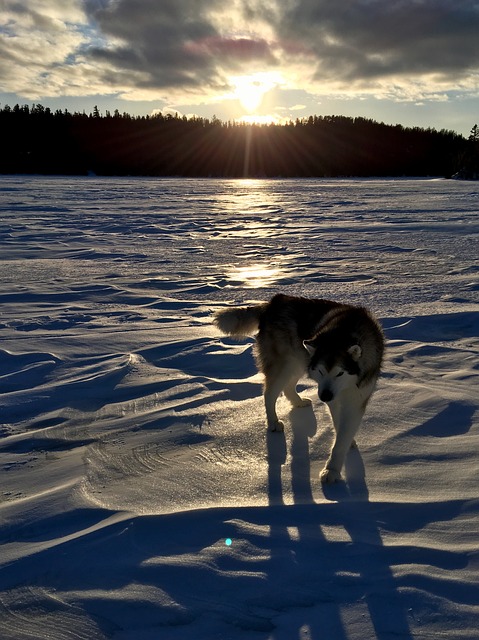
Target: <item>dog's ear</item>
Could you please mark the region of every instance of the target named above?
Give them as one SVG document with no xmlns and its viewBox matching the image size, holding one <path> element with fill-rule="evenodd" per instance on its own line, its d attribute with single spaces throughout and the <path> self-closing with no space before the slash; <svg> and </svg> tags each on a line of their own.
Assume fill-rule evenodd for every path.
<svg viewBox="0 0 479 640">
<path fill-rule="evenodd" d="M 303 345 L 310 355 L 313 356 L 316 350 L 315 348 L 310 341 L 306 340 L 304 342 L 303 340 Z"/>
<path fill-rule="evenodd" d="M 357 362 L 361 356 L 362 352 L 361 347 L 357 344 L 355 344 L 350 347 L 347 352 L 355 362 Z"/>
</svg>

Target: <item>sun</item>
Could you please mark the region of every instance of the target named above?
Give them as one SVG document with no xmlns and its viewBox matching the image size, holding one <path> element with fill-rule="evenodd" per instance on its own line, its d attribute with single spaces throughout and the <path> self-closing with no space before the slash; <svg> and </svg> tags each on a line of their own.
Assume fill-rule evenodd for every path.
<svg viewBox="0 0 479 640">
<path fill-rule="evenodd" d="M 232 86 L 234 87 L 233 96 L 238 99 L 244 109 L 250 114 L 255 113 L 261 105 L 265 94 L 280 84 L 281 80 L 280 76 L 275 72 L 259 72 L 249 75 L 235 76 L 230 79 Z"/>
</svg>

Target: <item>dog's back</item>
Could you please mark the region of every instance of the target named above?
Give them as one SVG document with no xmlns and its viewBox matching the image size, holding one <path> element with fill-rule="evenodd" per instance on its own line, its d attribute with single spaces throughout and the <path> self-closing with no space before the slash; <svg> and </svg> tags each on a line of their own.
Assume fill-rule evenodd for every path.
<svg viewBox="0 0 479 640">
<path fill-rule="evenodd" d="M 317 299 L 310 299 L 277 294 L 264 308 L 260 316 L 255 353 L 259 369 L 265 374 L 277 365 L 279 361 L 293 360 L 306 369 L 308 359 L 306 350 L 303 345 L 304 340 L 312 337 L 318 324 L 326 313 L 338 304 L 329 300 Z"/>
<path fill-rule="evenodd" d="M 316 328 L 325 314 L 334 308 L 342 306 L 338 303 L 329 300 L 321 299 L 310 299 L 302 297 L 295 297 L 277 293 L 265 307 L 260 317 L 259 331 L 264 332 L 269 330 L 273 327 L 281 330 L 285 330 L 289 333 L 293 331 L 301 341 L 310 338 L 314 335 Z"/>
<path fill-rule="evenodd" d="M 259 370 L 265 373 L 279 361 L 288 358 L 293 358 L 304 360 L 306 353 L 302 341 L 313 337 L 316 329 L 326 314 L 333 309 L 343 306 L 338 303 L 323 299 L 313 299 L 277 294 L 269 302 L 245 307 L 236 307 L 217 312 L 214 318 L 214 323 L 225 334 L 237 337 L 256 335 L 255 354 Z"/>
</svg>

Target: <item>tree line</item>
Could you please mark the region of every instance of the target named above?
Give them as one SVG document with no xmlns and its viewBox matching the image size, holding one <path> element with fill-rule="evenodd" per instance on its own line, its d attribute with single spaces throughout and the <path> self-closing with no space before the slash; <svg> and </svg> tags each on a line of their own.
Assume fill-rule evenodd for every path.
<svg viewBox="0 0 479 640">
<path fill-rule="evenodd" d="M 248 124 L 195 117 L 191 118 L 169 115 L 132 116 L 118 111 L 101 113 L 96 106 L 91 114 L 62 110 L 53 111 L 38 104 L 11 107 L 7 105 L 0 109 L 0 132 L 1 138 L 0 173 L 29 173 L 75 175 L 111 175 L 249 177 L 417 176 L 450 176 L 465 167 L 472 152 L 471 141 L 452 131 L 388 125 L 370 119 L 339 116 L 313 116 L 281 124 Z"/>
</svg>

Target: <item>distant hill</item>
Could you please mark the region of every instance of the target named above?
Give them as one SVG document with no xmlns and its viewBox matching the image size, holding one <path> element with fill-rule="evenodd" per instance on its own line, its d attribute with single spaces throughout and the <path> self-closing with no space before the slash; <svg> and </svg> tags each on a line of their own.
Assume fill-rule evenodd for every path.
<svg viewBox="0 0 479 640">
<path fill-rule="evenodd" d="M 0 133 L 2 141 L 0 173 L 76 174 L 170 176 L 261 177 L 417 176 L 451 176 L 464 169 L 464 162 L 470 152 L 471 141 L 452 131 L 388 125 L 368 119 L 337 116 L 313 116 L 283 124 L 255 125 L 221 121 L 217 119 L 191 118 L 159 115 L 135 117 L 117 112 L 101 114 L 96 107 L 91 114 L 51 110 L 39 105 L 4 107 L 0 110 Z"/>
</svg>

